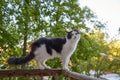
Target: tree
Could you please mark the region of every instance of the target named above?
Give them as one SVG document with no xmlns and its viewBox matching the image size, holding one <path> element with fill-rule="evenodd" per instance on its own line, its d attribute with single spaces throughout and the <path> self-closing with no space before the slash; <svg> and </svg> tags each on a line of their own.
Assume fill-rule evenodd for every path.
<svg viewBox="0 0 120 80">
<path fill-rule="evenodd" d="M 64 34 L 65 36 L 65 28 L 69 26 L 73 27 L 71 28 L 81 27 L 85 28 L 85 20 L 90 20 L 90 19 L 95 16 L 93 15 L 91 10 L 86 7 L 82 8 L 81 9 L 77 3 L 76 4 L 77 0 L 62 0 L 64 1 L 58 0 L 53 0 L 51 1 L 47 0 L 41 1 L 43 0 L 35 0 L 37 1 L 31 0 L 15 0 L 5 1 L 3 0 L 1 3 L 1 12 L 5 15 L 2 15 L 2 21 L 4 21 L 2 25 L 3 25 L 2 28 L 3 29 L 10 34 L 11 38 L 7 39 L 7 37 L 4 37 L 5 40 L 3 40 L 3 38 L 1 40 L 6 42 L 8 40 L 15 41 L 17 42 L 8 42 L 18 50 L 20 50 L 24 45 L 23 52 L 19 51 L 19 56 L 21 55 L 23 54 L 24 56 L 26 53 L 26 47 L 27 41 L 31 41 L 38 37 L 39 36 L 59 36 L 63 37 Z M 3 55 L 9 54 L 14 56 L 18 56 L 18 55 L 15 54 L 18 52 L 13 53 L 8 51 Z M 15 49 L 8 47 L 11 49 L 8 49 L 14 52 Z M 4 45 L 9 45 L 8 43 Z M 5 26 L 5 30 L 4 28 L 3 26 Z M 14 43 L 16 44 L 13 44 Z"/>
<path fill-rule="evenodd" d="M 120 61 L 119 63 L 120 57 L 120 40 L 115 40 L 111 41 L 108 45 L 106 53 L 110 62 L 109 70 L 112 72 L 120 73 L 119 66 L 120 68 Z"/>
</svg>

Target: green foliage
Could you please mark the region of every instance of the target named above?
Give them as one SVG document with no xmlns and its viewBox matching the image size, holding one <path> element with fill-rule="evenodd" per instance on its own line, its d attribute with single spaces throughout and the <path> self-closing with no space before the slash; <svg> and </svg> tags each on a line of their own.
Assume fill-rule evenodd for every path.
<svg viewBox="0 0 120 80">
<path fill-rule="evenodd" d="M 61 59 L 57 58 L 53 58 L 55 59 L 51 59 L 46 62 L 46 64 L 52 68 L 62 68 L 61 61 Z"/>
<path fill-rule="evenodd" d="M 82 36 L 79 45 L 78 43 L 78 47 L 75 54 L 72 56 L 71 60 L 73 64 L 71 68 L 72 70 L 78 72 L 83 73 L 87 75 L 90 75 L 90 71 L 93 70 L 97 72 L 98 70 L 99 72 L 105 70 L 105 65 L 104 66 L 105 61 L 104 60 L 102 61 L 100 54 L 100 53 L 104 51 L 105 48 L 107 43 L 106 42 L 104 39 L 104 35 L 102 34 L 105 34 L 99 31 L 96 32 L 94 32 L 86 34 L 82 34 Z M 98 76 L 101 74 L 97 75 Z M 104 69 L 102 69 L 103 67 Z"/>
</svg>

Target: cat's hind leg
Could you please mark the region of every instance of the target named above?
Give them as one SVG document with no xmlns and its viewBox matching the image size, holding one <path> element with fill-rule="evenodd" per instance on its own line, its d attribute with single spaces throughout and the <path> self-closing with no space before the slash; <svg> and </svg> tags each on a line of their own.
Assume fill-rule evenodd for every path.
<svg viewBox="0 0 120 80">
<path fill-rule="evenodd" d="M 49 69 L 51 68 L 44 63 L 48 60 L 36 60 L 37 62 L 38 69 Z"/>
<path fill-rule="evenodd" d="M 45 67 L 44 67 L 39 59 L 36 59 L 36 61 L 38 69 L 45 69 Z"/>
<path fill-rule="evenodd" d="M 38 62 L 37 60 L 37 65 L 38 69 L 45 69 L 45 67 L 40 63 L 42 62 Z"/>
</svg>

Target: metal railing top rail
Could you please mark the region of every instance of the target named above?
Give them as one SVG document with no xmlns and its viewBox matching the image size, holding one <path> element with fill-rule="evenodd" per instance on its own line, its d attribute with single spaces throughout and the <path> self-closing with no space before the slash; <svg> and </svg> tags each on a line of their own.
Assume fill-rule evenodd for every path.
<svg viewBox="0 0 120 80">
<path fill-rule="evenodd" d="M 71 78 L 77 80 L 105 80 L 107 79 L 102 79 L 89 76 L 84 75 L 74 72 L 65 70 L 57 69 L 48 69 L 40 70 L 42 69 L 37 69 L 25 70 L 20 69 L 16 70 L 0 70 L 0 77 L 14 77 L 27 76 L 27 77 L 30 76 L 56 76 L 63 75 Z"/>
</svg>

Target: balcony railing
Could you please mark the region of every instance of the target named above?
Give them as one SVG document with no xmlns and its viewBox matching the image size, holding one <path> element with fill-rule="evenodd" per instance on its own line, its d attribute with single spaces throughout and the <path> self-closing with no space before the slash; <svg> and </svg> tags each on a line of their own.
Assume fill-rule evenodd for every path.
<svg viewBox="0 0 120 80">
<path fill-rule="evenodd" d="M 0 70 L 0 78 L 8 77 L 7 78 L 9 79 L 7 80 L 12 80 L 13 77 L 21 77 L 21 76 L 25 77 L 25 80 L 29 80 L 30 77 L 37 76 L 38 77 L 39 75 L 40 79 L 41 80 L 43 80 L 43 77 L 46 76 L 54 76 L 55 78 L 55 80 L 57 80 L 58 76 L 63 75 L 65 79 L 66 80 L 105 80 L 107 79 L 102 79 L 89 76 L 84 75 L 74 72 L 65 70 L 57 69 L 43 69 L 45 70 L 37 69 L 33 69 L 29 70 Z"/>
</svg>

